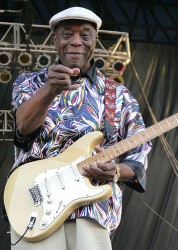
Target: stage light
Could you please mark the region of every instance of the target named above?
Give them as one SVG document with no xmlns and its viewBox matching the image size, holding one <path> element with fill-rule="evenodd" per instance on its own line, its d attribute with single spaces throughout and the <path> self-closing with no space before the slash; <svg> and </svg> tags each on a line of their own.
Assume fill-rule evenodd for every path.
<svg viewBox="0 0 178 250">
<path fill-rule="evenodd" d="M 42 55 L 40 55 L 37 59 L 37 65 L 43 68 L 48 67 L 51 63 L 51 56 L 44 54 Z"/>
<path fill-rule="evenodd" d="M 107 68 L 107 63 L 105 59 L 101 57 L 97 57 L 99 58 L 95 58 L 95 62 L 96 66 L 99 70 L 102 70 Z"/>
<path fill-rule="evenodd" d="M 112 64 L 112 67 L 113 71 L 118 73 L 121 74 L 124 72 L 125 68 L 125 63 L 123 61 L 119 60 L 115 60 Z"/>
<path fill-rule="evenodd" d="M 18 56 L 18 63 L 22 66 L 27 66 L 31 65 L 32 61 L 32 55 L 26 52 L 22 53 Z"/>
<path fill-rule="evenodd" d="M 0 55 L 0 65 L 8 65 L 11 61 L 11 54 L 8 52 L 1 52 Z"/>
<path fill-rule="evenodd" d="M 6 83 L 10 82 L 11 78 L 12 80 L 12 76 L 10 72 L 11 71 L 6 70 L 2 70 L 1 72 L 0 70 L 0 82 L 2 83 Z"/>
</svg>

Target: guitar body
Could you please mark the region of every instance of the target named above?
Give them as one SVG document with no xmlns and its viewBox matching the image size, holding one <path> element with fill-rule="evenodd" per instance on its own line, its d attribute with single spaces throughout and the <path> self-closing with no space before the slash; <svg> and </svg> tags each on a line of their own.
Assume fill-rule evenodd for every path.
<svg viewBox="0 0 178 250">
<path fill-rule="evenodd" d="M 37 218 L 33 228 L 24 236 L 24 239 L 31 242 L 39 241 L 46 238 L 56 231 L 74 210 L 84 205 L 87 205 L 95 202 L 104 200 L 110 197 L 112 193 L 112 189 L 108 184 L 99 186 L 92 185 L 89 179 L 83 176 L 77 166 L 78 162 L 82 161 L 90 157 L 95 146 L 103 141 L 103 134 L 100 132 L 92 132 L 82 137 L 64 152 L 56 157 L 36 161 L 25 164 L 16 169 L 9 178 L 5 187 L 4 196 L 4 201 L 5 207 L 11 226 L 19 236 L 23 235 L 26 229 L 32 214 L 36 214 Z"/>
</svg>

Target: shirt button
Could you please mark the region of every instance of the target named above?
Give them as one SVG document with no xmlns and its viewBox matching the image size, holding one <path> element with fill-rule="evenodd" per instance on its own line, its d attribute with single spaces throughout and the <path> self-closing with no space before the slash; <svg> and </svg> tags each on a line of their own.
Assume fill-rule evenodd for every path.
<svg viewBox="0 0 178 250">
<path fill-rule="evenodd" d="M 64 120 L 68 119 L 68 117 L 69 116 L 65 115 L 63 117 Z"/>
</svg>

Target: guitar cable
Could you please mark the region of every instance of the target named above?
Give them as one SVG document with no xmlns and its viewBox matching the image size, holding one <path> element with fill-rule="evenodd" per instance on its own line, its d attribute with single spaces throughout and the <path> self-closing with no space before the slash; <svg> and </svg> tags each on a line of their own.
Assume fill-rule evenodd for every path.
<svg viewBox="0 0 178 250">
<path fill-rule="evenodd" d="M 11 242 L 12 247 L 13 246 L 20 242 L 20 241 L 26 234 L 29 230 L 33 230 L 31 229 L 33 228 L 36 221 L 37 216 L 37 212 L 35 211 L 33 211 L 30 217 L 30 219 L 27 227 L 25 231 L 21 237 L 14 243 Z"/>
</svg>

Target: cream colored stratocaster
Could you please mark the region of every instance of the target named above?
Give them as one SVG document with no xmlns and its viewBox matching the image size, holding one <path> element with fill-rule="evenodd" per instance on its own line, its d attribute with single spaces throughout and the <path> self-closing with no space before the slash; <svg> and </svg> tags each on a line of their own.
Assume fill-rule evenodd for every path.
<svg viewBox="0 0 178 250">
<path fill-rule="evenodd" d="M 103 134 L 97 131 L 89 133 L 78 140 L 64 152 L 57 157 L 40 160 L 25 164 L 16 169 L 9 178 L 5 187 L 4 196 L 4 200 L 5 206 L 10 223 L 13 228 L 19 236 L 23 235 L 31 218 L 35 217 L 36 221 L 32 229 L 25 234 L 24 239 L 31 242 L 39 241 L 46 238 L 56 231 L 72 212 L 79 207 L 109 198 L 112 194 L 112 190 L 109 184 L 98 186 L 92 185 L 89 179 L 82 176 L 81 170 L 84 165 L 97 161 L 104 163 L 119 156 L 132 149 L 178 126 L 178 112 L 176 114 L 149 127 L 145 130 L 122 141 L 106 149 L 101 153 L 92 156 L 92 152 L 95 146 L 99 144 L 103 141 Z"/>
</svg>

